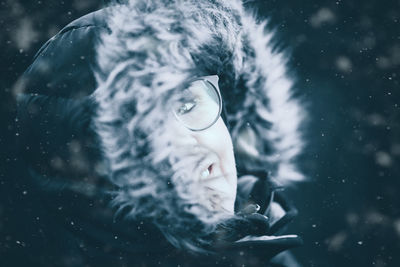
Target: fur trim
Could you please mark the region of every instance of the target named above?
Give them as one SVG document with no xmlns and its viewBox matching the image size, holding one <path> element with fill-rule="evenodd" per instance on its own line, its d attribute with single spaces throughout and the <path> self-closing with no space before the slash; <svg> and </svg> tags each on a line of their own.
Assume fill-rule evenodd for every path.
<svg viewBox="0 0 400 267">
<path fill-rule="evenodd" d="M 291 161 L 301 151 L 302 143 L 298 129 L 304 113 L 298 102 L 291 98 L 292 81 L 287 77 L 284 56 L 272 49 L 272 34 L 265 31 L 265 23 L 257 23 L 255 19 L 244 11 L 241 2 L 231 0 L 201 1 L 131 0 L 125 4 L 110 6 L 107 21 L 112 34 L 104 33 L 98 46 L 96 78 L 99 86 L 92 96 L 99 107 L 94 119 L 95 128 L 99 135 L 113 181 L 120 189 L 115 196 L 114 203 L 119 211 L 128 209 L 127 216 L 131 218 L 152 218 L 174 245 L 193 249 L 197 248 L 196 242 L 203 242 L 197 237 L 214 231 L 214 224 L 227 215 L 212 209 L 208 194 L 193 174 L 202 158 L 202 150 L 178 149 L 174 147 L 174 133 L 168 130 L 169 108 L 177 91 L 181 90 L 189 79 L 198 76 L 218 74 L 223 97 L 227 108 L 229 123 L 233 126 L 231 134 L 236 150 L 238 164 L 247 169 L 263 167 L 272 170 L 275 178 L 285 183 L 303 178 Z"/>
<path fill-rule="evenodd" d="M 304 145 L 301 136 L 300 127 L 305 117 L 305 112 L 299 101 L 293 98 L 292 93 L 293 80 L 288 77 L 285 57 L 283 53 L 274 50 L 273 33 L 266 31 L 266 22 L 259 24 L 251 17 L 245 15 L 242 19 L 244 36 L 248 43 L 249 52 L 245 55 L 245 62 L 241 74 L 245 80 L 246 90 L 242 108 L 233 115 L 237 127 L 233 131 L 236 142 L 236 148 L 241 155 L 240 162 L 244 162 L 245 169 L 266 168 L 277 181 L 284 185 L 288 185 L 292 182 L 304 180 L 304 177 L 295 165 L 294 160 L 300 153 Z"/>
</svg>

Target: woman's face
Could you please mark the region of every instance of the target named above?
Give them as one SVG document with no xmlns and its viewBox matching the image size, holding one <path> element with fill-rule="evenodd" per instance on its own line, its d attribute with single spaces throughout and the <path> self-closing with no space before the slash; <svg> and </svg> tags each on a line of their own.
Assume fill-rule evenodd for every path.
<svg viewBox="0 0 400 267">
<path fill-rule="evenodd" d="M 195 176 L 200 180 L 200 184 L 203 185 L 207 194 L 206 198 L 213 209 L 228 212 L 234 214 L 234 204 L 236 196 L 237 180 L 236 166 L 235 162 L 231 137 L 227 128 L 220 116 L 217 121 L 210 127 L 201 131 L 194 131 L 190 130 L 177 120 L 174 124 L 174 129 L 176 144 L 192 151 L 205 151 L 206 156 L 201 162 L 200 166 L 196 170 Z"/>
</svg>

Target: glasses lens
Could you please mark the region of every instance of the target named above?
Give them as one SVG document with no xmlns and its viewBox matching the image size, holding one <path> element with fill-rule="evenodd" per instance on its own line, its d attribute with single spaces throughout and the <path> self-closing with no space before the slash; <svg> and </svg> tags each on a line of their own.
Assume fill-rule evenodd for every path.
<svg viewBox="0 0 400 267">
<path fill-rule="evenodd" d="M 196 80 L 190 84 L 189 88 L 183 93 L 182 99 L 174 110 L 176 117 L 188 128 L 192 130 L 202 130 L 207 128 L 214 124 L 220 115 L 221 107 L 221 98 L 217 90 L 212 83 L 207 80 Z"/>
</svg>

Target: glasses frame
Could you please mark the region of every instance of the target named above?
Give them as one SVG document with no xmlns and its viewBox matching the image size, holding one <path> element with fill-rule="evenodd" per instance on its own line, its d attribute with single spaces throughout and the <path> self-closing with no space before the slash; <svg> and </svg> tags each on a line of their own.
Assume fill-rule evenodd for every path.
<svg viewBox="0 0 400 267">
<path fill-rule="evenodd" d="M 204 81 L 210 84 L 216 92 L 218 97 L 218 101 L 219 107 L 218 113 L 215 119 L 207 126 L 199 129 L 188 127 L 178 116 L 174 110 L 173 113 L 176 119 L 180 122 L 188 129 L 195 132 L 203 131 L 211 127 L 217 122 L 221 115 L 222 111 L 222 98 L 218 84 L 219 79 L 218 75 L 210 75 L 208 76 L 203 76 L 194 78 L 188 81 L 188 85 L 196 81 Z"/>
</svg>

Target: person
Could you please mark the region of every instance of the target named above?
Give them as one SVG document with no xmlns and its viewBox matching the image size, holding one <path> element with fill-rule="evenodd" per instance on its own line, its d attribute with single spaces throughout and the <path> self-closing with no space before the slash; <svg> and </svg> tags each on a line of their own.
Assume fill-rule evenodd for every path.
<svg viewBox="0 0 400 267">
<path fill-rule="evenodd" d="M 296 211 L 281 191 L 282 187 L 303 179 L 294 162 L 303 145 L 299 129 L 305 114 L 300 102 L 292 97 L 292 82 L 287 73 L 284 54 L 277 49 L 271 32 L 267 31 L 265 22 L 259 22 L 245 9 L 240 1 L 172 1 L 132 0 L 114 4 L 75 20 L 44 44 L 21 79 L 24 89 L 18 94 L 17 143 L 21 174 L 15 182 L 27 192 L 21 204 L 25 220 L 16 222 L 17 235 L 25 245 L 17 248 L 28 255 L 20 261 L 41 266 L 260 266 L 298 266 L 292 255 L 283 251 L 301 244 L 301 239 L 296 235 L 281 235 L 286 224 L 296 215 Z"/>
</svg>

